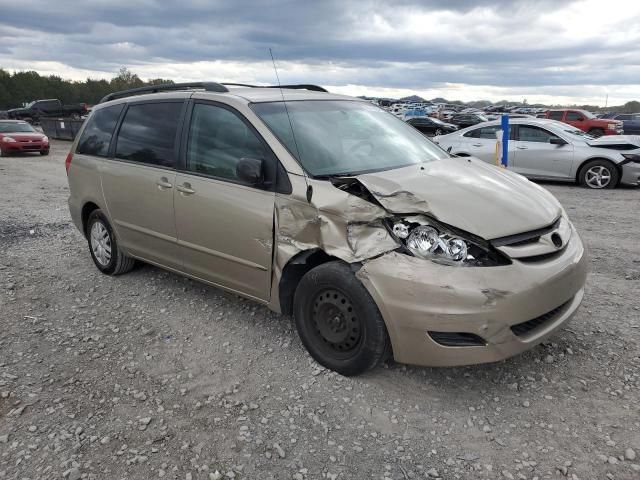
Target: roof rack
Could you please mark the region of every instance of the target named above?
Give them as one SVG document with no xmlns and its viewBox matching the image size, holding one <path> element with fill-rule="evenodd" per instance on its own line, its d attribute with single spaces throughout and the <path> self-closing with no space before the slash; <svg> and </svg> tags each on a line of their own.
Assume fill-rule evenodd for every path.
<svg viewBox="0 0 640 480">
<path fill-rule="evenodd" d="M 214 92 L 224 93 L 229 91 L 223 84 L 212 82 L 191 82 L 187 83 L 179 83 L 152 85 L 131 89 L 115 92 L 108 94 L 101 99 L 99 103 L 103 103 L 112 100 L 137 95 L 149 93 L 153 93 L 178 90 L 201 89 Z"/>
<path fill-rule="evenodd" d="M 222 83 L 223 86 L 234 86 L 254 88 L 271 88 L 294 89 L 300 89 L 312 91 L 323 92 L 327 92 L 329 91 L 320 86 L 311 84 L 304 84 L 282 85 L 281 86 L 275 85 L 263 86 L 246 84 L 236 83 Z"/>
</svg>

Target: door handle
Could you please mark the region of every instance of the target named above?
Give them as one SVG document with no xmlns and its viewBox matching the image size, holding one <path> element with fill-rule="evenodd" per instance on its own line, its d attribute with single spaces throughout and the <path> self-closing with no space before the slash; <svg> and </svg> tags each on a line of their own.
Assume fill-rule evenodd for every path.
<svg viewBox="0 0 640 480">
<path fill-rule="evenodd" d="M 176 190 L 177 190 L 185 195 L 190 195 L 195 193 L 195 190 L 192 189 L 190 183 L 185 182 L 181 185 L 176 186 Z"/>
<path fill-rule="evenodd" d="M 518 146 L 515 148 L 522 150 L 526 150 L 529 148 L 525 146 Z"/>
<path fill-rule="evenodd" d="M 169 182 L 167 177 L 163 177 L 157 182 L 157 186 L 158 186 L 160 190 L 172 188 L 173 187 L 172 183 Z"/>
<path fill-rule="evenodd" d="M 483 145 L 484 144 L 476 143 L 472 145 L 475 147 L 482 147 Z"/>
</svg>

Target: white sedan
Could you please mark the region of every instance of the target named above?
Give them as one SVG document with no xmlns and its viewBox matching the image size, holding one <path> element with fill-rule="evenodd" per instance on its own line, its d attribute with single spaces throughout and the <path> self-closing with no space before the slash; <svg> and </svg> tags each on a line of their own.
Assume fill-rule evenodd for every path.
<svg viewBox="0 0 640 480">
<path fill-rule="evenodd" d="M 531 179 L 573 181 L 590 188 L 615 188 L 618 184 L 633 185 L 640 185 L 640 136 L 606 136 L 595 138 L 567 124 L 553 120 L 532 118 L 510 119 L 510 134 L 508 160 L 508 168 L 513 171 Z M 450 134 L 435 137 L 432 139 L 444 149 L 457 156 L 472 156 L 490 163 L 495 163 L 496 149 L 496 132 L 501 129 L 500 121 L 492 121 L 475 125 Z"/>
</svg>

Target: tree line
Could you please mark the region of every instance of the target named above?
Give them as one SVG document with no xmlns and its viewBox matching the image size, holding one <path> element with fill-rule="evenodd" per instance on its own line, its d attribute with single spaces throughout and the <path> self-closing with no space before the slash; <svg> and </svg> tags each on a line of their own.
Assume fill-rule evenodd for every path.
<svg viewBox="0 0 640 480">
<path fill-rule="evenodd" d="M 108 81 L 88 79 L 84 81 L 65 80 L 56 75 L 42 76 L 34 71 L 27 71 L 10 73 L 0 68 L 0 110 L 18 107 L 34 100 L 52 98 L 60 99 L 64 104 L 83 103 L 90 105 L 98 103 L 106 94 L 126 89 L 172 82 L 174 81 L 158 78 L 146 82 L 123 66 L 115 77 Z M 604 108 L 591 105 L 573 106 L 591 111 L 611 111 L 627 113 L 640 112 L 640 101 L 631 101 L 623 105 Z M 492 103 L 488 101 L 479 101 L 466 103 L 458 101 L 451 101 L 447 103 L 477 107 L 484 107 Z M 505 100 L 496 104 L 503 104 L 513 103 Z M 543 105 L 532 105 L 538 107 L 546 107 Z"/>
<path fill-rule="evenodd" d="M 27 71 L 11 73 L 0 68 L 0 110 L 19 107 L 26 103 L 39 99 L 58 98 L 64 104 L 85 103 L 89 105 L 97 104 L 106 94 L 122 90 L 150 85 L 174 82 L 161 78 L 144 81 L 126 68 L 122 68 L 117 75 L 110 80 L 100 80 L 88 79 L 84 81 L 78 81 L 66 80 L 56 75 L 42 76 L 34 71 Z"/>
</svg>

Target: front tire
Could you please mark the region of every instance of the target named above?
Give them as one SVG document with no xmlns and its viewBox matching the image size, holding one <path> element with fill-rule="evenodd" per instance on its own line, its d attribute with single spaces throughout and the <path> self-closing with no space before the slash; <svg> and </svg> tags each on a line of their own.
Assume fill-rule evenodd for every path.
<svg viewBox="0 0 640 480">
<path fill-rule="evenodd" d="M 135 259 L 127 256 L 118 248 L 117 240 L 109 221 L 100 209 L 95 209 L 89 216 L 86 226 L 86 237 L 88 241 L 90 253 L 96 267 L 103 273 L 110 275 L 117 275 L 125 273 L 131 270 L 135 264 Z"/>
<path fill-rule="evenodd" d="M 297 331 L 306 349 L 318 363 L 345 376 L 357 375 L 373 368 L 383 361 L 390 353 L 390 342 L 384 321 L 375 303 L 368 292 L 349 267 L 341 262 L 335 261 L 320 265 L 306 273 L 297 287 L 294 298 L 294 314 Z"/>
<path fill-rule="evenodd" d="M 614 164 L 606 160 L 600 160 L 596 159 L 588 162 L 581 167 L 579 174 L 579 183 L 584 187 L 595 189 L 611 189 L 617 186 L 619 179 L 619 172 Z"/>
<path fill-rule="evenodd" d="M 443 131 L 439 128 L 435 130 L 435 135 L 433 136 L 438 136 L 442 135 Z"/>
<path fill-rule="evenodd" d="M 597 138 L 603 136 L 605 132 L 603 131 L 605 130 L 598 128 L 594 128 L 596 129 L 592 129 L 587 132 L 588 134 L 593 136 Z"/>
<path fill-rule="evenodd" d="M 46 151 L 40 151 L 40 155 L 42 156 L 46 156 L 49 155 L 49 150 L 44 150 Z"/>
</svg>

